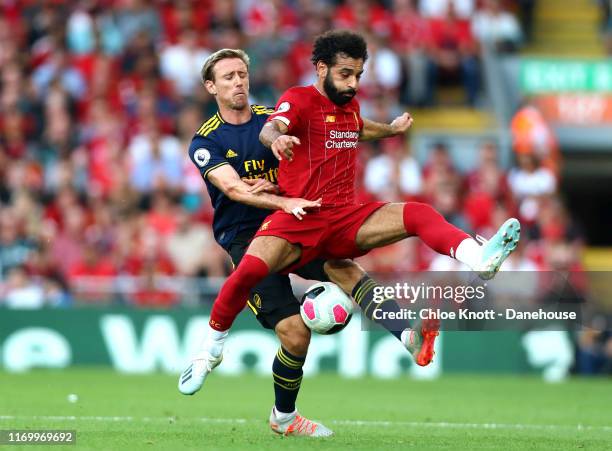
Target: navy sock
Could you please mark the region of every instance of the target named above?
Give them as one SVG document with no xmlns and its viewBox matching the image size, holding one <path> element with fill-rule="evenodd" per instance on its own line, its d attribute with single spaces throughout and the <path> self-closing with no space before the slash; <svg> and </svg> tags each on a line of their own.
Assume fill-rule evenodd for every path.
<svg viewBox="0 0 612 451">
<path fill-rule="evenodd" d="M 399 340 L 401 341 L 401 334 L 403 330 L 410 327 L 408 320 L 394 319 L 389 319 L 383 316 L 383 313 L 394 313 L 398 314 L 401 310 L 395 299 L 391 298 L 385 298 L 382 302 L 378 303 L 374 301 L 376 287 L 381 287 L 374 280 L 366 274 L 355 286 L 352 292 L 352 296 L 360 307 L 366 317 L 380 325 L 386 329 Z M 374 318 L 374 312 L 378 310 L 377 316 L 381 319 Z"/>
<path fill-rule="evenodd" d="M 298 357 L 291 354 L 281 346 L 277 353 L 273 363 L 273 373 L 275 397 L 275 406 L 277 411 L 285 413 L 290 413 L 295 411 L 295 404 L 300 387 L 303 373 L 302 368 L 305 361 L 305 357 Z"/>
</svg>

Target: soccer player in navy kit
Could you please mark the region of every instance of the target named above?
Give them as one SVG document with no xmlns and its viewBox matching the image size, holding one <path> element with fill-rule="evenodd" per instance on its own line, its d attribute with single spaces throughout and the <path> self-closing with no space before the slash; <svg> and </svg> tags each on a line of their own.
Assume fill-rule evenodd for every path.
<svg viewBox="0 0 612 451">
<path fill-rule="evenodd" d="M 192 162 L 199 168 L 207 187 L 215 211 L 213 225 L 215 239 L 230 255 L 235 265 L 239 264 L 256 230 L 266 227 L 261 221 L 274 210 L 281 210 L 301 220 L 309 209 L 320 207 L 320 201 L 277 196 L 278 162 L 271 151 L 260 143 L 258 138 L 262 127 L 274 110 L 266 107 L 248 104 L 248 56 L 240 50 L 223 49 L 210 56 L 203 67 L 202 75 L 206 88 L 216 99 L 220 110 L 202 125 L 193 138 L 189 151 Z M 299 316 L 299 304 L 292 292 L 288 276 L 272 273 L 251 291 L 247 304 L 264 327 L 274 329 L 281 342 L 273 367 L 275 403 L 269 423 L 275 432 L 291 435 L 322 436 L 332 434 L 328 429 L 299 415 L 295 409 L 295 402 L 301 382 L 302 368 L 311 335 Z M 339 284 L 360 303 L 371 305 L 373 281 L 351 260 L 326 263 L 316 260 L 295 272 L 305 278 L 319 280 L 331 280 Z M 197 372 L 207 374 L 212 369 L 207 358 L 197 355 L 192 364 L 184 371 L 179 380 L 179 390 L 185 394 L 194 394 L 203 382 L 197 379 Z M 367 125 L 375 136 L 386 136 L 404 133 L 410 124 L 406 114 L 402 123 L 392 128 L 366 120 Z M 406 323 L 395 325 L 378 321 L 398 338 Z M 410 346 L 404 344 L 413 355 L 419 351 L 419 340 Z M 367 317 L 372 318 L 373 307 Z"/>
</svg>

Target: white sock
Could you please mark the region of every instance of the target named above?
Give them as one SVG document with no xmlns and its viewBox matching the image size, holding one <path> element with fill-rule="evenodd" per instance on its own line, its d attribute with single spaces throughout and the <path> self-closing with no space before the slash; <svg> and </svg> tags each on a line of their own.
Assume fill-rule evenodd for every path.
<svg viewBox="0 0 612 451">
<path fill-rule="evenodd" d="M 228 331 L 219 331 L 211 328 L 209 324 L 207 335 L 202 346 L 202 349 L 209 352 L 213 357 L 220 357 L 222 353 L 225 341 L 228 335 Z"/>
<path fill-rule="evenodd" d="M 465 264 L 473 270 L 477 268 L 481 262 L 482 250 L 481 246 L 477 241 L 472 238 L 467 238 L 461 242 L 457 248 L 455 254 L 455 258 L 459 261 Z"/>
<path fill-rule="evenodd" d="M 292 412 L 287 413 L 278 411 L 275 406 L 274 408 L 275 416 L 277 420 L 283 422 L 295 416 L 297 409 Z"/>
</svg>

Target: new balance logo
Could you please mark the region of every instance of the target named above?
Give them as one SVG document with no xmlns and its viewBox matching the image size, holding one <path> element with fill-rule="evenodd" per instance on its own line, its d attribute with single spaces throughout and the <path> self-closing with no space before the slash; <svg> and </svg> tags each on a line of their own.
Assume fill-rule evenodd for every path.
<svg viewBox="0 0 612 451">
<path fill-rule="evenodd" d="M 335 123 L 336 119 L 336 116 L 334 115 L 327 115 L 325 119 L 325 122 L 328 123 Z"/>
<path fill-rule="evenodd" d="M 271 220 L 264 222 L 261 226 L 259 230 L 262 231 L 263 231 L 267 230 L 269 225 L 271 222 Z"/>
<path fill-rule="evenodd" d="M 238 156 L 238 154 L 234 151 L 231 149 L 229 149 L 226 154 L 225 157 L 228 158 L 233 158 Z"/>
</svg>

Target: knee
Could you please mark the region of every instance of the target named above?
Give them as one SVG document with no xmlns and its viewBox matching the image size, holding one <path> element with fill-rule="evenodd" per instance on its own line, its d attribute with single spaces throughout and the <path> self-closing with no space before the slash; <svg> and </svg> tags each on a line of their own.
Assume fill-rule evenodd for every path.
<svg viewBox="0 0 612 451">
<path fill-rule="evenodd" d="M 330 280 L 341 288 L 346 293 L 350 296 L 352 292 L 353 287 L 365 276 L 365 272 L 358 264 L 351 260 L 345 259 L 347 260 L 330 260 L 325 262 L 324 266 L 324 270 Z"/>
<path fill-rule="evenodd" d="M 431 206 L 427 204 L 419 202 L 405 202 L 403 210 L 403 219 L 405 228 L 409 234 L 413 235 L 418 227 L 423 224 L 427 224 L 432 215 L 440 216 L 438 212 Z"/>
<path fill-rule="evenodd" d="M 245 287 L 251 287 L 255 285 L 268 275 L 269 271 L 267 263 L 262 259 L 254 255 L 246 254 L 231 277 L 237 285 Z"/>
<path fill-rule="evenodd" d="M 284 349 L 293 355 L 301 357 L 306 355 L 308 350 L 311 334 L 310 330 L 305 325 L 299 315 L 295 315 L 285 319 L 278 323 L 275 329 L 275 331 Z"/>
</svg>

